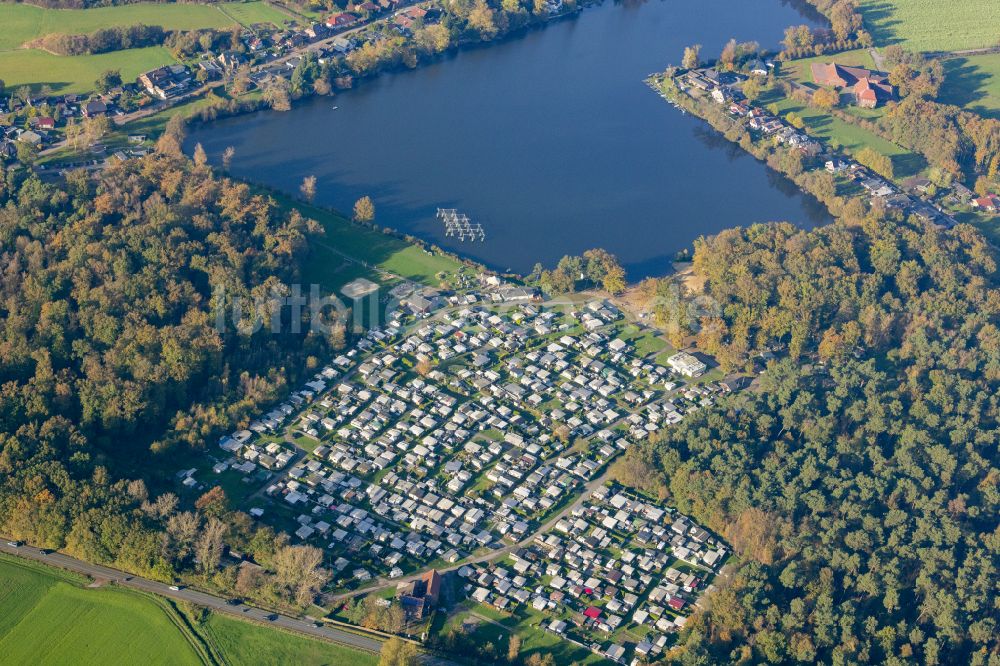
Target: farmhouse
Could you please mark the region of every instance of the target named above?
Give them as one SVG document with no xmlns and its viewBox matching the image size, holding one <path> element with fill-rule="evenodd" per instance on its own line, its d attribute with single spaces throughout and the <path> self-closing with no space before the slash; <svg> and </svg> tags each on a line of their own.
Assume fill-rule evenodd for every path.
<svg viewBox="0 0 1000 666">
<path fill-rule="evenodd" d="M 812 63 L 810 67 L 813 80 L 816 84 L 841 89 L 849 89 L 854 95 L 857 104 L 865 108 L 875 108 L 878 104 L 895 99 L 895 93 L 893 87 L 888 81 L 887 75 L 879 72 L 875 72 L 859 67 L 848 66 L 832 63 Z"/>
</svg>

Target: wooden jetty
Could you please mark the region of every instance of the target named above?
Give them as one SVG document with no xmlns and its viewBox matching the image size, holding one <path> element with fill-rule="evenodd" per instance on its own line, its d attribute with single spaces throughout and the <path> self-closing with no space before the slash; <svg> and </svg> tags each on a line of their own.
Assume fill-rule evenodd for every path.
<svg viewBox="0 0 1000 666">
<path fill-rule="evenodd" d="M 467 215 L 460 213 L 455 209 L 448 209 L 438 208 L 435 216 L 445 224 L 445 237 L 456 237 L 461 241 L 485 241 L 485 231 L 480 223 L 473 223 Z"/>
</svg>

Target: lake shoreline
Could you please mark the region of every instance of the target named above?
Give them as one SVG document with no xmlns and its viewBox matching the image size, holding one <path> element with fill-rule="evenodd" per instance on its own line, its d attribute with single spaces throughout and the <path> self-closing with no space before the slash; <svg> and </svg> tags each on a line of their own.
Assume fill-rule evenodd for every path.
<svg viewBox="0 0 1000 666">
<path fill-rule="evenodd" d="M 739 25 L 768 44 L 777 43 L 785 24 L 802 19 L 792 7 L 776 5 L 776 12 L 766 14 L 730 0 L 710 0 L 710 10 L 729 16 L 722 24 L 691 23 L 705 8 L 663 2 L 638 4 L 602 3 L 541 26 L 547 30 L 522 30 L 503 40 L 466 45 L 413 70 L 392 70 L 332 99 L 301 99 L 292 111 L 254 114 L 202 124 L 195 122 L 183 148 L 189 155 L 199 142 L 214 165 L 230 145 L 237 155 L 229 170 L 240 179 L 263 183 L 295 197 L 303 178 L 317 178 L 316 204 L 347 212 L 357 199 L 369 195 L 377 205 L 376 224 L 501 273 L 528 275 L 536 262 L 553 268 L 563 255 L 579 256 L 587 249 L 602 248 L 619 257 L 630 282 L 669 274 L 672 258 L 699 238 L 738 224 L 787 220 L 807 229 L 829 221 L 829 212 L 774 171 L 746 159 L 693 118 L 672 120 L 642 82 L 689 41 L 723 44 Z M 486 242 L 460 242 L 434 217 L 436 208 L 455 208 L 484 226 Z"/>
<path fill-rule="evenodd" d="M 331 88 L 331 92 L 325 95 L 314 91 L 294 95 L 290 97 L 291 107 L 286 111 L 292 111 L 300 102 L 322 97 L 336 99 L 339 93 L 357 89 L 357 84 L 376 80 L 386 75 L 418 70 L 455 57 L 461 53 L 497 46 L 506 42 L 522 39 L 529 34 L 546 29 L 554 24 L 579 17 L 585 9 L 602 5 L 606 0 L 583 0 L 576 7 L 551 16 L 540 22 L 526 25 L 488 40 L 465 37 L 442 52 L 418 62 L 412 67 L 401 64 L 376 70 L 363 75 L 355 75 L 351 77 L 352 83 L 349 87 Z M 262 98 L 240 99 L 246 95 L 229 99 L 236 107 L 231 110 L 218 106 L 211 106 L 185 118 L 185 123 L 189 125 L 207 125 L 222 119 L 249 115 L 272 109 Z M 202 99 L 212 93 L 217 86 L 206 89 L 194 99 Z"/>
</svg>

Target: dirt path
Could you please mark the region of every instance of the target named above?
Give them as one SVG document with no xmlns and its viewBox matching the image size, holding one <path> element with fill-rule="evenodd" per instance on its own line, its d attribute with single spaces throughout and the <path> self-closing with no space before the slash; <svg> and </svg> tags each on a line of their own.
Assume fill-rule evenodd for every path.
<svg viewBox="0 0 1000 666">
<path fill-rule="evenodd" d="M 876 70 L 881 71 L 885 71 L 884 56 L 875 48 L 870 48 L 869 52 L 872 57 Z"/>
</svg>

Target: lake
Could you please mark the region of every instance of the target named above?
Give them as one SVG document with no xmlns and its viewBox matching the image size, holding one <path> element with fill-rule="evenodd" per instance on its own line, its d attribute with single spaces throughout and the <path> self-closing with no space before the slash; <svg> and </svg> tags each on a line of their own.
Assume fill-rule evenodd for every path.
<svg viewBox="0 0 1000 666">
<path fill-rule="evenodd" d="M 378 224 L 407 232 L 498 268 L 527 273 L 537 261 L 551 267 L 561 256 L 600 246 L 619 256 L 631 279 L 668 273 L 670 259 L 697 238 L 737 225 L 785 219 L 807 228 L 830 220 L 824 206 L 716 134 L 705 124 L 671 107 L 643 83 L 646 76 L 680 60 L 685 45 L 701 43 L 704 57 L 716 55 L 730 36 L 776 48 L 787 25 L 806 23 L 818 26 L 820 18 L 797 3 L 774 0 L 654 0 L 647 2 L 607 2 L 572 18 L 495 43 L 461 51 L 421 68 L 381 76 L 331 98 L 313 98 L 284 113 L 270 111 L 225 119 L 194 129 L 185 145 L 189 153 L 199 141 L 216 163 L 227 146 L 235 146 L 234 175 L 296 193 L 304 176 L 318 177 L 316 202 L 349 212 L 357 198 L 367 194 L 374 198 Z M 436 208 L 455 208 L 485 226 L 485 242 L 463 242 L 445 236 Z"/>
</svg>

